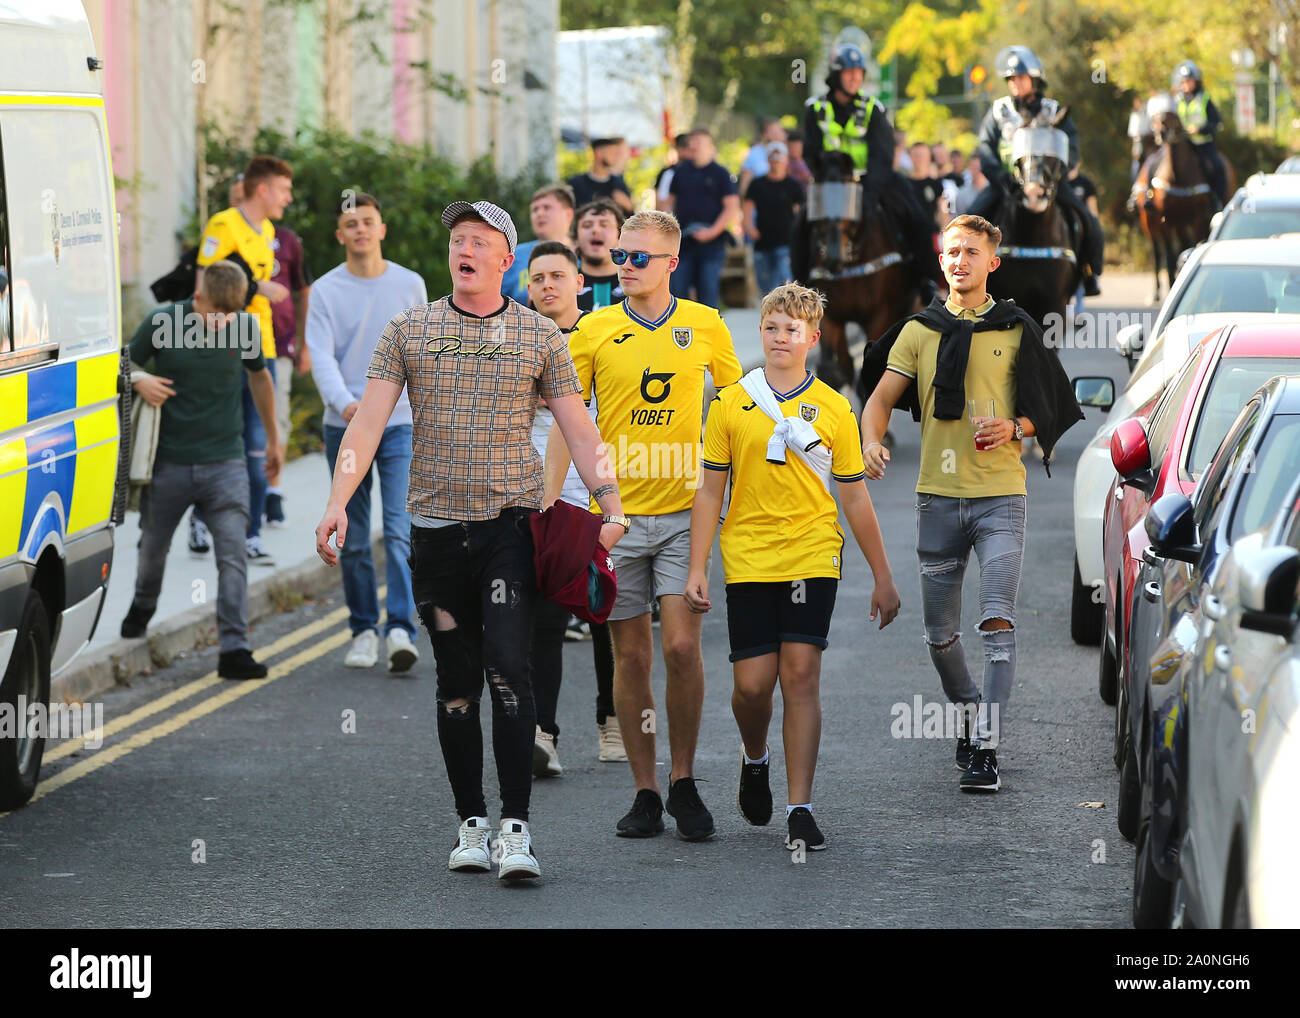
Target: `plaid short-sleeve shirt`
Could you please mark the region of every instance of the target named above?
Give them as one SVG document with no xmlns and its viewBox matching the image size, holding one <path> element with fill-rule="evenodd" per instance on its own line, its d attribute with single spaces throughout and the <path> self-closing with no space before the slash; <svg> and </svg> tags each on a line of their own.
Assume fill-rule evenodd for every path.
<svg viewBox="0 0 1300 1018">
<path fill-rule="evenodd" d="M 366 375 L 406 385 L 413 416 L 413 445 L 407 508 L 415 515 L 472 522 L 496 518 L 506 506 L 540 508 L 543 485 L 542 463 L 530 438 L 539 395 L 551 399 L 581 392 L 566 339 L 551 321 L 509 299 L 500 311 L 482 318 L 458 309 L 449 296 L 402 312 L 390 321 L 379 340 Z"/>
</svg>

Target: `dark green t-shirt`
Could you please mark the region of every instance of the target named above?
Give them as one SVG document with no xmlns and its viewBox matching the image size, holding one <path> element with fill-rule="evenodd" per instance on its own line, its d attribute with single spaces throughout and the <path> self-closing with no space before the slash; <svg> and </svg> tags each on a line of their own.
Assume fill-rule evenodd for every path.
<svg viewBox="0 0 1300 1018">
<path fill-rule="evenodd" d="M 147 316 L 129 342 L 130 361 L 156 375 L 169 379 L 176 394 L 163 402 L 157 460 L 184 465 L 243 459 L 243 374 L 266 368 L 260 348 L 260 329 L 256 317 L 243 312 L 228 326 L 212 335 L 202 317 L 194 311 L 192 300 L 158 307 Z"/>
</svg>

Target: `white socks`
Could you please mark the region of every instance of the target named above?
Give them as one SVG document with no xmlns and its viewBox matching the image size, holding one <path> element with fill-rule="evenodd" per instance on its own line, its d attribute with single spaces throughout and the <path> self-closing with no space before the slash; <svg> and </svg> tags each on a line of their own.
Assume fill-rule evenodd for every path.
<svg viewBox="0 0 1300 1018">
<path fill-rule="evenodd" d="M 746 763 L 752 765 L 764 764 L 769 762 L 770 758 L 770 750 L 766 750 L 763 756 L 759 759 L 752 759 L 747 756 L 742 745 L 742 755 Z"/>
<path fill-rule="evenodd" d="M 812 814 L 812 803 L 806 803 L 804 804 L 788 804 L 786 808 L 787 820 L 795 809 L 802 808 L 806 809 Z"/>
</svg>

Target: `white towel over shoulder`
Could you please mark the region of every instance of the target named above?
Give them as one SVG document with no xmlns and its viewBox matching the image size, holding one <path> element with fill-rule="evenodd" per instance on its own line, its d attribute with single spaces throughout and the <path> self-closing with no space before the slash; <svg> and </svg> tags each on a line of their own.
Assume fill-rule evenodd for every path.
<svg viewBox="0 0 1300 1018">
<path fill-rule="evenodd" d="M 763 367 L 757 367 L 744 376 L 739 383 L 764 413 L 775 422 L 773 434 L 768 443 L 766 460 L 773 463 L 786 463 L 785 449 L 788 445 L 818 476 L 829 494 L 830 488 L 832 458 L 812 424 L 797 416 L 783 416 L 781 407 L 766 378 Z"/>
</svg>

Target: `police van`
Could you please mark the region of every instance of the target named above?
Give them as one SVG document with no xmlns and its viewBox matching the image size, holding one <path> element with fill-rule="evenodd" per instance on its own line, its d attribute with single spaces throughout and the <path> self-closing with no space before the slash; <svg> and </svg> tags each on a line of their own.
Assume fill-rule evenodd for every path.
<svg viewBox="0 0 1300 1018">
<path fill-rule="evenodd" d="M 51 679 L 87 645 L 99 621 L 111 568 L 114 528 L 125 512 L 129 375 L 121 341 L 117 228 L 101 69 L 85 13 L 78 0 L 5 0 L 0 3 L 0 674 L 0 811 L 23 805 L 34 793 L 46 735 L 28 723 L 32 705 L 48 703 Z"/>
</svg>

